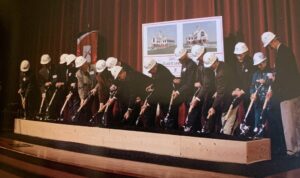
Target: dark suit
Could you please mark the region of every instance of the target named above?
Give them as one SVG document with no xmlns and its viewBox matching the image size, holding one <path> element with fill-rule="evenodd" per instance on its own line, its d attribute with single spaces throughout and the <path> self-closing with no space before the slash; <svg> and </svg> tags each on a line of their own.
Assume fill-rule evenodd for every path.
<svg viewBox="0 0 300 178">
<path fill-rule="evenodd" d="M 214 114 L 213 118 L 209 119 L 209 127 L 210 131 L 214 131 L 214 130 L 218 133 L 221 126 L 221 117 L 222 113 L 227 111 L 231 102 L 232 98 L 231 96 L 231 92 L 233 88 L 230 81 L 230 77 L 229 73 L 228 68 L 225 67 L 225 63 L 223 62 L 219 62 L 219 64 L 217 68 L 214 72 L 215 72 L 215 80 L 216 92 L 217 94 L 213 101 L 212 106 L 216 111 L 215 116 Z"/>
<path fill-rule="evenodd" d="M 189 103 L 191 100 L 193 96 L 194 92 L 194 84 L 196 79 L 197 67 L 196 63 L 192 60 L 188 58 L 182 65 L 181 72 L 180 83 L 177 87 L 180 94 L 180 97 L 184 102 Z"/>
<path fill-rule="evenodd" d="M 228 70 L 229 69 L 225 67 L 225 63 L 223 62 L 219 62 L 219 66 L 217 68 L 215 72 L 215 82 L 217 95 L 215 99 L 214 100 L 212 107 L 216 109 L 217 108 L 219 108 L 224 112 L 228 109 L 231 101 L 231 92 L 233 89 L 232 82 L 232 78 L 230 78 L 230 74 Z"/>
<path fill-rule="evenodd" d="M 279 101 L 287 100 L 300 96 L 300 76 L 297 67 L 296 60 L 290 48 L 283 44 L 281 44 L 278 49 L 275 64 L 275 73 L 276 71 L 275 80 L 272 89 L 273 89 L 274 95 Z"/>
<path fill-rule="evenodd" d="M 230 73 L 230 78 L 232 82 L 233 88 L 234 89 L 238 88 L 244 91 L 245 93 L 241 96 L 235 100 L 233 107 L 234 108 L 238 107 L 237 112 L 232 130 L 234 132 L 236 128 L 237 125 L 243 120 L 245 116 L 245 112 L 244 112 L 248 107 L 250 103 L 250 95 L 249 91 L 251 84 L 252 76 L 254 72 L 253 59 L 248 55 L 244 58 L 243 62 L 239 62 L 236 58 L 233 72 Z M 246 122 L 250 122 L 250 126 L 252 121 L 249 118 Z M 251 118 L 251 115 L 248 117 Z"/>
<path fill-rule="evenodd" d="M 76 112 L 80 104 L 80 100 L 77 87 L 77 80 L 76 75 L 77 69 L 74 67 L 72 67 L 69 65 L 66 71 L 66 82 L 65 84 L 68 91 L 68 92 L 72 92 L 72 96 L 68 102 L 67 107 L 67 113 L 66 113 L 64 118 L 68 121 L 71 122 L 71 118 Z"/>
<path fill-rule="evenodd" d="M 200 127 L 205 125 L 205 117 L 206 119 L 208 109 L 211 107 L 212 96 L 214 93 L 215 89 L 214 76 L 215 78 L 213 71 L 210 69 L 204 68 L 203 63 L 198 63 L 196 82 L 200 82 L 201 86 L 197 93 L 195 93 L 195 97 L 196 97 L 201 100 L 200 101 L 192 110 L 187 117 L 186 126 L 190 127 L 193 129 L 190 131 L 194 132 L 198 130 Z"/>
<path fill-rule="evenodd" d="M 109 91 L 110 91 L 109 87 L 110 87 L 112 82 L 111 81 L 109 77 L 110 77 L 110 75 L 108 71 L 106 70 L 102 71 L 104 72 L 99 73 L 96 75 L 96 79 L 99 85 L 99 87 L 97 88 L 99 103 L 101 103 L 105 104 L 109 97 Z"/>
<path fill-rule="evenodd" d="M 160 111 L 165 115 L 168 111 L 169 104 L 171 96 L 171 94 L 173 90 L 173 81 L 174 77 L 172 73 L 164 66 L 160 64 L 157 64 L 157 73 L 152 76 L 153 82 L 153 86 L 154 90 L 151 96 L 149 97 L 148 102 L 150 105 L 145 111 L 143 120 L 144 122 L 144 127 L 154 127 L 155 125 L 155 120 L 157 104 L 159 103 L 160 107 Z"/>
<path fill-rule="evenodd" d="M 67 68 L 66 64 L 58 64 L 57 66 L 57 70 L 58 78 L 57 82 L 64 82 L 66 81 L 67 73 Z"/>
<path fill-rule="evenodd" d="M 44 93 L 46 91 L 45 84 L 45 83 L 50 82 L 52 83 L 51 89 L 56 88 L 52 85 L 57 81 L 57 72 L 54 65 L 50 65 L 50 67 L 43 66 L 39 71 L 39 74 L 38 79 L 40 87 L 41 93 Z"/>
<path fill-rule="evenodd" d="M 281 113 L 281 109 L 287 110 L 288 109 L 292 110 L 298 108 L 291 104 L 293 99 L 297 98 L 300 94 L 300 76 L 297 67 L 296 60 L 290 48 L 283 44 L 280 44 L 279 49 L 278 47 L 275 63 L 275 80 L 272 86 L 273 94 L 273 98 L 272 96 L 274 110 L 269 112 L 273 114 L 269 123 L 270 131 L 270 135 L 272 142 L 272 149 L 273 153 L 286 152 L 281 150 L 284 150 L 299 151 L 299 146 L 294 146 L 300 144 L 291 140 L 299 140 L 299 135 L 294 130 L 299 130 L 298 117 L 294 117 L 290 116 L 285 112 Z M 285 148 L 284 141 L 284 136 L 285 138 L 286 147 Z M 297 148 L 296 150 L 293 148 Z"/>
<path fill-rule="evenodd" d="M 153 103 L 157 104 L 157 102 L 164 105 L 168 105 L 170 100 L 171 93 L 173 90 L 173 81 L 174 77 L 172 73 L 164 66 L 160 64 L 157 64 L 157 72 L 156 74 L 152 76 L 153 81 L 153 85 L 154 91 L 150 98 L 149 97 L 149 102 L 150 104 Z"/>
<path fill-rule="evenodd" d="M 133 71 L 125 71 L 127 72 L 125 80 L 117 82 L 118 86 L 118 92 L 116 96 L 120 105 L 121 115 L 121 119 L 125 113 L 128 109 L 132 109 L 133 111 L 129 120 L 129 124 L 133 124 L 133 123 L 139 112 L 140 107 L 140 103 L 136 103 L 136 98 L 139 97 L 143 100 L 146 96 L 146 93 L 145 88 L 151 84 L 152 82 L 151 78 L 141 73 Z"/>
<path fill-rule="evenodd" d="M 180 82 L 176 87 L 177 91 L 180 93 L 178 97 L 174 100 L 170 114 L 170 115 L 166 124 L 166 128 L 169 129 L 177 129 L 178 125 L 178 111 L 180 104 L 184 103 L 187 110 L 188 110 L 189 106 L 189 102 L 190 103 L 195 91 L 194 88 L 194 84 L 196 79 L 197 67 L 196 63 L 192 60 L 192 59 L 186 58 L 182 64 Z"/>
<path fill-rule="evenodd" d="M 201 124 L 200 125 L 200 121 L 202 113 L 202 109 L 203 101 L 200 101 L 191 111 L 188 115 L 186 120 L 185 122 L 186 124 L 184 125 L 191 128 L 190 132 L 196 132 L 199 128 Z M 200 83 L 200 88 L 195 88 L 195 92 L 198 92 L 193 95 L 197 96 L 199 94 L 200 90 L 203 86 L 204 85 L 205 69 L 202 62 L 199 62 L 197 66 L 196 76 L 196 80 L 194 81 Z"/>
<path fill-rule="evenodd" d="M 39 75 L 38 79 L 41 92 L 42 93 L 46 93 L 46 96 L 42 110 L 42 113 L 44 113 L 48 107 L 49 109 L 47 114 L 46 112 L 46 117 L 52 119 L 56 119 L 57 115 L 56 109 L 52 107 L 53 105 L 50 106 L 49 103 L 54 93 L 56 87 L 55 86 L 56 81 L 57 83 L 58 78 L 57 71 L 54 65 L 46 66 L 45 64 L 39 71 Z M 48 83 L 46 82 L 51 82 L 51 85 L 47 88 L 45 87 L 45 83 Z"/>
<path fill-rule="evenodd" d="M 58 64 L 57 67 L 57 83 L 65 83 L 59 89 L 58 87 L 57 96 L 56 96 L 54 101 L 55 105 L 55 112 L 58 113 L 59 113 L 64 103 L 65 98 L 67 94 L 67 87 L 66 83 L 67 75 L 67 68 L 66 64 Z"/>
<path fill-rule="evenodd" d="M 30 71 L 29 71 L 25 73 L 21 72 L 19 86 L 22 91 L 22 93 L 21 93 L 25 98 L 25 111 L 26 117 L 30 118 L 34 118 L 35 115 L 38 107 L 39 97 L 39 91 L 35 75 Z"/>
<path fill-rule="evenodd" d="M 249 98 L 249 91 L 251 83 L 252 76 L 254 72 L 253 60 L 252 59 L 250 56 L 246 56 L 243 62 L 242 63 L 237 61 L 236 61 L 235 65 L 234 81 L 234 88 L 239 88 L 243 90 L 247 96 L 246 98 Z"/>
</svg>

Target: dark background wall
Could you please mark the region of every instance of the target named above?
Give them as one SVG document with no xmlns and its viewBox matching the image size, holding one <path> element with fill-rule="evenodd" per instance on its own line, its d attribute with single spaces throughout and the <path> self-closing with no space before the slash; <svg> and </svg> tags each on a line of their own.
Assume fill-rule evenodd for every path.
<svg viewBox="0 0 300 178">
<path fill-rule="evenodd" d="M 76 37 L 81 32 L 91 30 L 98 30 L 100 35 L 99 59 L 111 56 L 115 56 L 126 62 L 138 70 L 142 69 L 141 61 L 142 55 L 142 24 L 154 22 L 223 15 L 223 24 L 225 52 L 225 60 L 231 61 L 234 44 L 238 41 L 244 41 L 248 44 L 251 54 L 260 50 L 266 53 L 273 61 L 275 53 L 267 51 L 262 46 L 260 39 L 262 32 L 270 30 L 278 34 L 285 43 L 292 47 L 298 60 L 300 60 L 300 10 L 300 1 L 296 0 L 0 0 L 0 27 L 1 73 L 0 78 L 2 83 L 1 100 L 1 107 L 18 99 L 16 94 L 18 82 L 19 64 L 21 60 L 28 59 L 32 64 L 34 70 L 38 71 L 40 55 L 48 52 L 56 62 L 61 53 L 75 53 L 76 47 Z"/>
</svg>

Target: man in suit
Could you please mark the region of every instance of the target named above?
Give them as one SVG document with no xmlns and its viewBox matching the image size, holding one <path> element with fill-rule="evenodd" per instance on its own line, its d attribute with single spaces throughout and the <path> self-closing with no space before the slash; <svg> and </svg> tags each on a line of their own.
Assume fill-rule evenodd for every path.
<svg viewBox="0 0 300 178">
<path fill-rule="evenodd" d="M 127 64 L 119 60 L 118 58 L 114 57 L 110 57 L 106 59 L 106 66 L 108 71 L 112 71 L 110 70 L 115 66 L 121 66 L 124 70 L 129 71 L 135 71 L 134 69 Z"/>
<path fill-rule="evenodd" d="M 20 65 L 20 72 L 21 70 L 20 76 L 19 89 L 18 93 L 22 96 L 22 104 L 25 114 L 25 118 L 30 118 L 30 119 L 34 118 L 35 115 L 37 110 L 38 100 L 40 98 L 36 97 L 38 92 L 38 87 L 35 75 L 34 74 L 30 69 L 30 64 L 28 60 L 23 60 Z"/>
<path fill-rule="evenodd" d="M 299 155 L 300 149 L 300 108 L 299 110 L 300 102 L 300 77 L 295 57 L 291 49 L 284 44 L 280 42 L 278 38 L 274 33 L 270 32 L 265 32 L 261 35 L 261 39 L 264 47 L 268 47 L 276 51 L 277 54 L 275 62 L 275 75 L 274 82 L 272 86 L 272 91 L 267 94 L 267 98 L 273 95 L 274 100 L 281 104 L 280 105 L 282 120 L 286 146 L 287 150 L 287 154 L 292 155 Z M 281 124 L 280 119 L 273 119 L 273 123 L 269 123 L 277 126 L 280 132 Z"/>
<path fill-rule="evenodd" d="M 76 112 L 80 104 L 80 99 L 78 93 L 77 84 L 77 80 L 76 76 L 77 68 L 76 69 L 75 64 L 76 56 L 73 54 L 69 54 L 66 58 L 66 63 L 67 67 L 66 72 L 66 81 L 65 83 L 68 94 L 66 97 L 66 99 L 69 97 L 67 105 L 65 111 L 66 109 L 66 114 L 64 114 L 64 119 L 63 121 L 71 122 L 71 119 L 72 117 Z"/>
<path fill-rule="evenodd" d="M 44 103 L 40 114 L 44 114 L 45 112 L 45 118 L 43 119 L 47 120 L 49 119 L 53 120 L 57 118 L 57 114 L 53 109 L 53 103 L 50 103 L 51 99 L 54 95 L 56 87 L 55 84 L 57 81 L 58 75 L 57 77 L 57 72 L 55 67 L 56 66 L 51 63 L 51 59 L 49 55 L 45 54 L 41 56 L 40 65 L 41 63 L 42 67 L 39 71 L 38 81 L 39 81 L 40 88 L 42 95 L 42 100 L 44 100 Z M 42 117 L 39 118 L 42 119 Z"/>
<path fill-rule="evenodd" d="M 177 129 L 178 127 L 178 109 L 180 105 L 180 104 L 184 103 L 185 106 L 187 110 L 188 110 L 190 102 L 191 102 L 194 92 L 194 85 L 196 77 L 197 67 L 196 63 L 191 59 L 188 57 L 186 49 L 181 47 L 177 47 L 174 52 L 175 57 L 182 65 L 181 70 L 181 74 L 180 79 L 174 79 L 175 89 L 172 93 L 172 98 L 173 96 L 174 102 L 171 111 L 171 116 L 165 119 L 165 123 L 166 129 Z"/>
<path fill-rule="evenodd" d="M 141 105 L 141 101 L 145 99 L 146 95 L 146 87 L 150 85 L 152 81 L 151 82 L 151 78 L 141 73 L 140 73 L 133 71 L 126 71 L 123 67 L 119 66 L 115 66 L 111 69 L 111 73 L 115 80 L 118 80 L 118 92 L 116 96 L 121 106 L 121 118 L 123 115 L 123 117 L 122 121 L 130 125 L 134 124 L 135 120 L 137 117 L 140 110 Z M 120 97 L 119 90 L 123 90 L 127 93 L 127 97 L 123 97 L 125 96 Z"/>
<path fill-rule="evenodd" d="M 164 66 L 161 64 L 157 63 L 155 59 L 151 58 L 150 59 L 146 59 L 144 66 L 145 70 L 146 70 L 151 74 L 153 81 L 153 82 L 150 87 L 147 88 L 148 93 L 152 92 L 152 93 L 148 98 L 147 104 L 144 104 L 145 108 L 141 109 L 145 111 L 143 119 L 144 127 L 154 127 L 155 125 L 156 110 L 159 104 L 160 111 L 164 117 L 166 115 L 168 111 L 169 103 L 173 89 L 173 81 L 174 77 L 172 73 Z"/>
<path fill-rule="evenodd" d="M 221 118 L 222 114 L 224 116 L 229 107 L 231 99 L 231 95 L 232 87 L 229 81 L 230 81 L 228 72 L 229 72 L 227 68 L 225 68 L 225 63 L 221 61 L 218 61 L 216 54 L 211 52 L 207 52 L 204 56 L 204 66 L 205 68 L 209 68 L 214 71 L 215 76 L 214 80 L 216 88 L 212 105 L 208 111 L 208 117 L 207 115 L 208 123 L 208 128 L 210 132 L 216 132 L 218 133 L 221 127 Z"/>
<path fill-rule="evenodd" d="M 199 103 L 197 102 L 201 100 L 199 99 L 197 100 L 196 96 L 198 95 L 200 91 L 204 84 L 204 77 L 205 69 L 203 65 L 203 56 L 205 52 L 205 50 L 204 46 L 196 45 L 194 45 L 191 50 L 191 52 L 193 60 L 198 62 L 197 66 L 196 79 L 194 85 L 194 89 L 195 91 L 193 99 L 192 99 L 187 118 L 186 119 L 184 128 L 184 132 L 195 132 L 201 128 L 201 123 L 200 121 L 202 117 L 203 112 L 202 111 L 203 100 L 202 99 Z"/>
<path fill-rule="evenodd" d="M 236 57 L 235 64 L 234 62 L 233 70 L 231 78 L 232 78 L 233 91 L 231 91 L 231 95 L 235 98 L 232 102 L 232 108 L 222 119 L 223 126 L 222 131 L 225 134 L 229 135 L 233 135 L 236 129 L 240 122 L 244 117 L 244 112 L 240 112 L 245 110 L 248 106 L 250 102 L 249 90 L 251 82 L 251 78 L 254 71 L 254 68 L 252 64 L 252 59 L 249 54 L 249 50 L 247 46 L 244 42 L 238 42 L 235 46 L 234 53 Z"/>
<path fill-rule="evenodd" d="M 67 58 L 68 54 L 63 54 L 60 56 L 60 60 L 58 65 L 57 66 L 57 73 L 58 77 L 57 81 L 55 85 L 58 90 L 57 92 L 57 96 L 55 99 L 55 112 L 58 113 L 59 113 L 64 103 L 64 99 L 66 95 L 67 90 L 66 85 L 67 69 L 66 60 L 66 56 Z M 63 118 L 58 117 L 57 120 L 58 121 L 63 121 Z"/>
</svg>

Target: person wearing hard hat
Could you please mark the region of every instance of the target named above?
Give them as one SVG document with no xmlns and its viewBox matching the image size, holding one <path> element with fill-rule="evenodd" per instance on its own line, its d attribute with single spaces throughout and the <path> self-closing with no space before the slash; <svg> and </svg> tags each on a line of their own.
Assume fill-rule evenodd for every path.
<svg viewBox="0 0 300 178">
<path fill-rule="evenodd" d="M 116 96 L 117 99 L 120 104 L 121 112 L 121 116 L 123 116 L 123 120 L 121 121 L 125 124 L 129 124 L 130 125 L 134 124 L 140 110 L 140 104 L 141 100 L 145 99 L 146 95 L 146 87 L 150 85 L 152 81 L 151 82 L 151 78 L 141 73 L 133 71 L 127 71 L 120 66 L 114 66 L 110 71 L 115 80 L 118 80 L 118 92 Z M 126 96 L 121 93 L 127 93 L 127 95 Z"/>
<path fill-rule="evenodd" d="M 198 111 L 201 119 L 201 129 L 197 130 L 198 133 L 208 133 L 210 132 L 208 126 L 209 126 L 207 122 L 207 114 L 209 109 L 210 109 L 213 99 L 212 99 L 216 89 L 215 82 L 215 75 L 214 71 L 210 68 L 208 68 L 204 67 L 204 63 L 203 59 L 205 54 L 203 51 L 202 57 L 201 55 L 198 59 L 199 60 L 198 66 L 198 75 L 200 77 L 199 82 L 200 80 L 200 85 L 197 85 L 197 83 L 195 83 L 195 87 L 199 86 L 200 90 L 196 93 L 195 94 L 191 103 L 191 107 L 195 107 L 200 109 L 202 110 Z M 192 111 L 191 109 L 191 113 L 194 112 L 194 108 Z M 200 67 L 199 65 L 202 65 L 203 67 Z M 189 117 L 188 115 L 188 121 L 189 119 L 190 115 Z M 199 71 L 203 70 L 202 71 L 202 72 Z"/>
<path fill-rule="evenodd" d="M 115 57 L 110 57 L 106 59 L 106 66 L 108 71 L 109 71 L 115 66 L 120 66 L 124 69 L 122 70 L 131 71 L 135 71 L 134 69 L 127 64 L 121 61 Z"/>
<path fill-rule="evenodd" d="M 52 102 L 55 102 L 55 111 L 53 112 L 58 113 L 59 113 L 64 103 L 64 99 L 67 94 L 66 80 L 67 74 L 67 70 L 66 59 L 68 55 L 69 54 L 62 54 L 60 57 L 59 63 L 57 66 L 57 81 L 55 84 L 55 85 L 57 89 L 57 93 L 54 101 Z M 64 119 L 58 115 L 57 116 L 57 121 L 63 121 Z"/>
<path fill-rule="evenodd" d="M 60 56 L 60 60 L 59 63 L 57 67 L 57 70 L 58 80 L 56 84 L 56 87 L 59 88 L 63 86 L 66 80 L 66 70 L 67 72 L 66 57 L 69 55 L 67 54 L 63 54 Z"/>
<path fill-rule="evenodd" d="M 63 121 L 67 122 L 71 122 L 71 117 L 75 114 L 76 110 L 79 106 L 80 101 L 77 88 L 77 81 L 76 74 L 77 70 L 75 67 L 75 61 L 76 57 L 74 54 L 70 54 L 65 57 L 67 67 L 65 75 L 65 86 L 68 94 L 67 95 L 64 102 L 68 101 L 66 104 L 65 108 L 60 108 L 64 110 L 63 111 L 61 118 L 60 116 L 60 121 L 63 122 Z"/>
<path fill-rule="evenodd" d="M 115 57 L 108 57 L 106 60 L 106 66 L 108 71 L 109 71 L 115 66 L 121 66 L 123 70 L 132 72 L 135 71 L 137 71 L 132 68 L 132 67 Z M 119 84 L 117 83 L 120 81 L 116 80 L 112 80 L 112 86 L 111 84 L 110 89 L 111 91 L 116 90 Z M 123 90 L 119 90 L 118 93 L 119 97 L 123 97 L 124 98 L 128 97 L 127 94 L 128 93 L 123 93 Z M 111 77 L 113 78 L 112 75 Z"/>
<path fill-rule="evenodd" d="M 224 117 L 229 107 L 231 100 L 231 93 L 229 93 L 233 90 L 231 84 L 230 86 L 229 72 L 227 68 L 225 67 L 225 63 L 221 61 L 218 61 L 218 59 L 215 53 L 211 52 L 206 52 L 203 58 L 205 68 L 209 68 L 214 71 L 215 76 L 214 79 L 216 90 L 215 89 L 214 99 L 212 105 L 208 111 L 207 120 L 208 118 L 207 126 L 205 126 L 208 130 L 206 131 L 211 132 L 215 132 L 219 133 L 219 132 L 221 128 L 221 115 Z"/>
<path fill-rule="evenodd" d="M 105 60 L 101 59 L 96 62 L 96 73 L 97 71 L 96 77 L 98 88 L 97 86 L 97 91 L 99 103 L 98 110 L 99 113 L 103 113 L 104 109 L 105 109 L 105 105 L 107 102 L 110 96 L 110 91 L 109 86 L 110 88 L 112 81 L 111 83 L 110 73 L 107 69 Z M 96 124 L 100 118 L 93 117 L 90 121 L 91 124 Z M 101 124 L 106 127 L 108 123 L 103 121 L 102 120 Z M 96 116 L 100 116 L 98 113 Z M 113 98 L 111 101 L 112 102 Z"/>
<path fill-rule="evenodd" d="M 66 72 L 66 82 L 67 88 L 73 92 L 75 92 L 72 90 L 76 88 L 77 79 L 76 76 L 77 68 L 75 66 L 75 62 L 76 56 L 73 54 L 69 54 L 66 58 L 66 63 L 67 67 Z"/>
<path fill-rule="evenodd" d="M 190 107 L 187 118 L 186 119 L 184 128 L 184 132 L 195 132 L 201 128 L 201 122 L 202 108 L 203 102 L 199 103 L 200 99 L 196 97 L 193 97 L 192 101 L 191 102 Z M 205 72 L 203 64 L 203 56 L 205 52 L 205 46 L 195 45 L 191 47 L 191 52 L 192 58 L 194 61 L 198 61 L 197 67 L 196 78 L 194 85 L 195 89 L 195 91 L 194 96 L 197 96 L 199 93 L 201 88 L 204 84 L 204 72 Z"/>
<path fill-rule="evenodd" d="M 276 96 L 281 102 L 284 101 L 296 98 L 300 95 L 300 89 L 299 82 L 300 80 L 299 75 L 300 77 L 299 72 L 297 68 L 297 65 L 296 60 L 293 53 L 291 49 L 284 44 L 279 41 L 279 39 L 274 33 L 270 32 L 264 32 L 261 37 L 262 42 L 264 47 L 268 47 L 274 50 L 278 53 L 277 54 L 275 61 L 275 70 L 276 74 L 274 82 L 273 91 Z M 285 80 L 288 79 L 290 80 Z"/>
<path fill-rule="evenodd" d="M 300 123 L 299 121 L 300 111 L 299 107 L 300 103 L 300 75 L 297 66 L 296 60 L 293 53 L 291 49 L 284 44 L 280 42 L 279 38 L 272 32 L 264 32 L 261 36 L 261 40 L 264 47 L 268 47 L 276 51 L 275 68 L 275 73 L 276 73 L 272 87 L 272 91 L 267 95 L 273 95 L 273 97 L 276 101 L 280 102 L 281 113 L 285 139 L 286 146 L 288 155 L 300 155 Z M 278 128 L 280 123 L 278 120 Z"/>
<path fill-rule="evenodd" d="M 18 92 L 22 98 L 21 99 L 24 112 L 25 119 L 33 119 L 36 113 L 38 105 L 38 97 L 37 93 L 39 92 L 37 83 L 36 78 L 34 74 L 31 70 L 30 68 L 30 64 L 28 60 L 23 60 L 20 65 L 20 73 L 19 88 Z"/>
<path fill-rule="evenodd" d="M 92 100 L 93 96 L 95 96 L 97 92 L 97 88 L 98 86 L 96 80 L 96 74 L 95 70 L 92 66 L 91 67 L 87 61 L 87 59 L 82 56 L 78 56 L 75 60 L 75 66 L 78 70 L 76 73 L 77 82 L 78 92 L 80 99 L 80 107 L 84 108 L 80 114 L 79 120 L 78 121 L 83 123 L 87 123 L 91 117 L 92 115 L 92 108 L 91 108 L 93 104 Z M 73 122 L 77 122 L 75 119 Z"/>
<path fill-rule="evenodd" d="M 251 80 L 254 70 L 254 68 L 252 64 L 252 60 L 250 56 L 249 55 L 249 50 L 247 46 L 244 42 L 238 42 L 235 46 L 234 53 L 236 57 L 235 70 L 235 89 L 232 93 L 233 97 L 234 96 L 240 97 L 245 94 L 248 96 Z M 248 101 L 245 102 L 248 103 L 250 102 Z M 246 107 L 247 107 L 247 103 L 245 106 Z M 250 97 L 245 97 L 248 98 Z"/>
<path fill-rule="evenodd" d="M 273 75 L 271 70 L 268 66 L 267 58 L 265 56 L 262 52 L 258 52 L 254 54 L 253 59 L 253 65 L 257 67 L 257 71 L 253 74 L 251 86 L 250 88 L 251 100 L 254 100 L 253 111 L 254 109 L 254 127 L 253 125 L 254 131 L 253 129 L 254 134 L 257 134 L 257 136 L 263 136 L 262 130 L 262 124 L 264 124 L 261 120 L 260 118 L 268 89 L 272 82 L 272 81 L 269 76 Z M 268 111 L 270 107 L 270 104 L 268 104 Z M 261 132 L 258 134 L 259 130 Z M 257 94 L 256 92 L 257 89 Z"/>
<path fill-rule="evenodd" d="M 98 89 L 99 105 L 99 109 L 103 108 L 104 104 L 105 104 L 109 97 L 109 87 L 110 87 L 112 82 L 111 81 L 109 76 L 110 74 L 106 67 L 106 63 L 105 61 L 101 59 L 102 60 L 98 60 L 96 64 L 96 71 L 97 73 L 96 78 L 99 86 L 101 86 Z"/>
<path fill-rule="evenodd" d="M 55 67 L 51 62 L 51 57 L 47 54 L 45 54 L 41 56 L 40 65 L 41 63 L 42 67 L 39 71 L 39 77 L 40 81 L 39 81 L 41 85 L 41 92 L 45 94 L 46 88 L 52 87 L 51 88 L 55 87 L 53 86 L 54 80 L 56 83 L 57 79 L 57 76 Z"/>
<path fill-rule="evenodd" d="M 238 42 L 235 46 L 233 53 L 235 54 L 236 58 L 233 69 L 233 74 L 234 79 L 232 81 L 233 89 L 231 94 L 234 98 L 233 99 L 233 107 L 230 111 L 226 116 L 227 117 L 222 117 L 223 126 L 221 130 L 223 134 L 232 135 L 234 134 L 236 129 L 240 123 L 238 122 L 244 120 L 244 114 L 241 114 L 240 110 L 245 110 L 248 106 L 250 102 L 249 89 L 250 88 L 252 75 L 254 71 L 254 68 L 252 64 L 252 60 L 249 54 L 249 50 L 247 46 L 244 42 Z"/>
<path fill-rule="evenodd" d="M 151 74 L 152 79 L 153 79 L 152 83 L 148 88 L 147 86 L 147 91 L 148 93 L 152 92 L 152 94 L 148 96 L 147 104 L 145 104 L 143 109 L 144 113 L 142 111 L 143 117 L 143 124 L 145 128 L 155 127 L 156 110 L 159 104 L 159 108 L 162 115 L 166 115 L 168 111 L 169 103 L 172 91 L 173 91 L 173 79 L 175 78 L 171 72 L 166 67 L 161 64 L 156 62 L 157 61 L 153 58 L 148 58 L 150 59 L 146 59 L 143 66 L 146 71 Z"/>
<path fill-rule="evenodd" d="M 55 84 L 57 81 L 57 76 L 58 78 L 57 71 L 54 64 L 52 64 L 51 57 L 47 54 L 43 54 L 41 57 L 40 63 L 43 67 L 39 70 L 39 74 L 38 81 L 39 79 L 40 89 L 42 94 L 43 102 L 41 102 L 41 110 L 40 108 L 41 113 L 38 114 L 40 115 L 36 117 L 39 119 L 43 119 L 48 120 L 48 118 L 52 120 L 52 119 L 56 119 L 55 116 L 56 113 L 53 112 L 52 107 L 50 109 L 49 103 L 54 93 L 55 88 Z M 45 108 L 49 108 L 48 110 Z M 48 111 L 47 113 L 44 111 Z"/>
<path fill-rule="evenodd" d="M 175 88 L 176 88 L 172 93 L 172 97 L 174 100 L 174 102 L 171 109 L 170 116 L 170 117 L 164 119 L 166 129 L 177 129 L 178 127 L 178 109 L 180 105 L 180 104 L 184 103 L 185 107 L 188 109 L 192 98 L 194 93 L 194 85 L 196 77 L 197 66 L 195 62 L 191 59 L 188 56 L 187 51 L 185 48 L 181 47 L 177 47 L 174 52 L 175 57 L 182 65 L 181 70 L 181 74 L 180 79 L 174 79 L 173 82 L 175 84 Z M 179 119 L 185 120 L 185 118 L 181 118 Z"/>
</svg>

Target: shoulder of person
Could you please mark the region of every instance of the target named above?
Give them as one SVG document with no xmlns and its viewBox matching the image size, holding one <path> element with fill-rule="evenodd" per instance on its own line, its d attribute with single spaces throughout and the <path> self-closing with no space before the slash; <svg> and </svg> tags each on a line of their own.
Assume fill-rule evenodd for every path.
<svg viewBox="0 0 300 178">
<path fill-rule="evenodd" d="M 192 68 L 196 69 L 197 68 L 197 64 L 191 59 L 190 58 L 188 59 L 186 64 L 187 68 Z"/>
<path fill-rule="evenodd" d="M 82 77 L 82 75 L 83 75 L 81 70 L 77 70 L 75 76 L 78 77 Z"/>
</svg>

